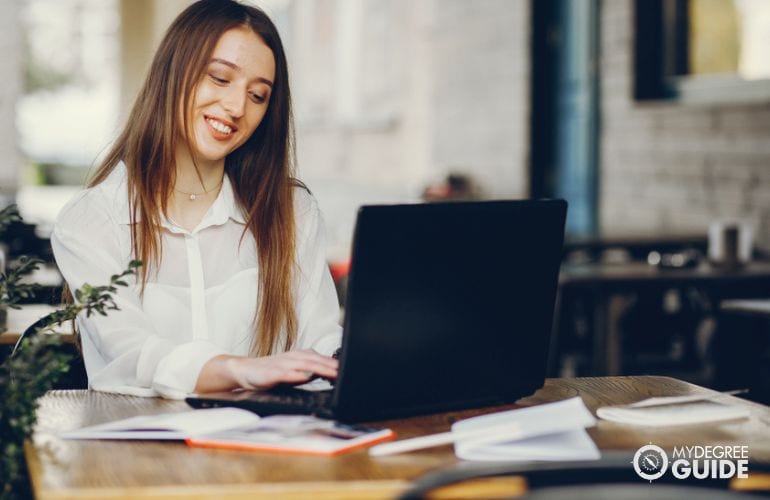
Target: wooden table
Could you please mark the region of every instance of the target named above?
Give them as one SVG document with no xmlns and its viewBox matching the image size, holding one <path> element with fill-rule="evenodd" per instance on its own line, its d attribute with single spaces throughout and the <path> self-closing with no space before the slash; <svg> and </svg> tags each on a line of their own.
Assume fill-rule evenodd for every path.
<svg viewBox="0 0 770 500">
<path fill-rule="evenodd" d="M 770 288 L 770 261 L 753 261 L 744 266 L 733 268 L 723 268 L 712 266 L 705 261 L 693 268 L 662 269 L 641 261 L 618 263 L 597 262 L 582 264 L 566 264 L 562 266 L 559 281 L 559 300 L 562 306 L 576 299 L 587 300 L 592 304 L 593 339 L 591 375 L 618 375 L 623 373 L 622 360 L 622 340 L 618 325 L 621 308 L 612 306 L 625 303 L 624 296 L 645 293 L 662 294 L 665 290 L 695 288 L 704 293 L 716 304 L 725 299 L 766 297 Z M 559 349 L 559 342 L 565 333 L 557 325 L 557 341 L 553 343 L 553 349 Z M 554 350 L 551 354 L 552 372 L 556 370 L 557 359 L 560 353 Z M 558 321 L 566 321 L 560 317 Z"/>
<path fill-rule="evenodd" d="M 426 473 L 458 463 L 451 446 L 373 459 L 363 450 L 332 458 L 190 448 L 181 443 L 100 441 L 67 441 L 57 437 L 58 432 L 141 414 L 182 411 L 188 409 L 183 402 L 125 396 L 85 391 L 53 391 L 41 399 L 38 424 L 32 441 L 25 446 L 35 495 L 42 499 L 134 498 L 140 495 L 152 498 L 253 498 L 258 495 L 321 499 L 364 498 L 390 498 L 409 487 L 411 481 Z M 687 444 L 749 444 L 751 459 L 770 463 L 770 408 L 728 396 L 722 397 L 751 409 L 751 419 L 718 425 L 648 430 L 601 421 L 588 432 L 602 451 L 621 450 L 633 454 L 639 447 L 651 441 L 665 448 Z M 519 401 L 518 406 L 530 406 L 580 395 L 591 410 L 604 405 L 628 403 L 651 396 L 698 394 L 710 394 L 714 391 L 667 377 L 607 377 L 603 378 L 551 379 L 533 395 Z M 510 406 L 449 413 L 378 423 L 392 428 L 403 438 L 447 430 L 456 419 L 516 407 Z M 490 492 L 477 485 L 476 490 L 463 492 L 462 497 L 473 495 L 492 496 Z M 505 482 L 508 494 L 512 492 L 510 478 Z"/>
<path fill-rule="evenodd" d="M 628 256 L 634 260 L 646 260 L 650 252 L 669 253 L 693 250 L 705 255 L 708 250 L 708 236 L 704 233 L 663 233 L 657 232 L 653 234 L 620 234 L 606 235 L 598 234 L 586 236 L 567 236 L 564 243 L 564 254 L 566 261 L 583 260 L 589 260 L 593 262 L 601 261 L 609 253 L 620 253 Z"/>
<path fill-rule="evenodd" d="M 752 291 L 767 290 L 767 285 L 770 281 L 770 261 L 753 261 L 744 266 L 735 268 L 719 268 L 703 262 L 692 268 L 662 269 L 642 261 L 633 261 L 621 263 L 596 263 L 563 265 L 559 283 L 564 286 L 579 287 L 607 292 L 621 292 L 647 288 L 655 290 L 686 286 L 701 286 L 717 290 L 726 290 L 730 294 L 736 293 L 740 295 L 743 289 L 748 288 Z"/>
</svg>

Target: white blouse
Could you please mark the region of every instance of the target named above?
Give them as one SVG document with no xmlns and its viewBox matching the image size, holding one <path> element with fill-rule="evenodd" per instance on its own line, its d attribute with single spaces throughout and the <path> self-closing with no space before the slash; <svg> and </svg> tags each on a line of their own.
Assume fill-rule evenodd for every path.
<svg viewBox="0 0 770 500">
<path fill-rule="evenodd" d="M 220 354 L 249 355 L 254 335 L 253 325 L 258 293 L 258 261 L 255 241 L 250 232 L 240 241 L 246 222 L 236 203 L 229 179 L 225 176 L 220 193 L 197 227 L 191 233 L 166 218 L 162 220 L 162 257 L 157 274 L 150 272 L 142 301 L 136 280 L 130 280 L 129 287 L 119 287 L 115 296 L 119 311 L 109 311 L 107 316 L 78 317 L 84 360 L 91 389 L 142 396 L 184 397 L 193 391 L 200 371 L 206 362 Z M 73 291 L 86 283 L 96 286 L 108 284 L 112 275 L 121 273 L 131 260 L 130 223 L 125 168 L 121 163 L 102 184 L 78 193 L 60 212 L 51 237 L 55 257 L 60 270 Z M 323 221 L 315 199 L 305 189 L 297 188 L 294 193 L 297 234 L 297 279 L 294 285 L 294 296 L 298 325 L 298 337 L 294 348 L 311 349 L 328 356 L 341 344 L 338 301 L 325 257 Z"/>
</svg>

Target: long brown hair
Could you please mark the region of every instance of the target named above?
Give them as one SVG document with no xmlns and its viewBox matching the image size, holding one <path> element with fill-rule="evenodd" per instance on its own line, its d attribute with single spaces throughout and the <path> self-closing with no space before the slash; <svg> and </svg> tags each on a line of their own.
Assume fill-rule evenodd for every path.
<svg viewBox="0 0 770 500">
<path fill-rule="evenodd" d="M 233 28 L 248 27 L 271 49 L 275 60 L 275 76 L 269 104 L 263 120 L 249 140 L 225 158 L 225 174 L 229 176 L 236 200 L 246 217 L 246 228 L 256 240 L 259 268 L 257 309 L 254 320 L 255 334 L 252 351 L 257 355 L 267 355 L 280 348 L 288 351 L 297 337 L 297 321 L 293 305 L 292 286 L 295 269 L 295 228 L 293 204 L 294 170 L 294 143 L 291 104 L 286 57 L 277 29 L 265 13 L 259 9 L 229 0 L 200 0 L 185 9 L 169 27 L 156 53 L 145 81 L 122 132 L 89 181 L 89 187 L 103 182 L 122 160 L 127 170 L 132 249 L 135 258 L 145 262 L 140 271 L 142 293 L 149 274 L 157 270 L 162 254 L 160 214 L 165 214 L 175 180 L 175 147 L 181 129 L 191 138 L 187 114 L 197 85 L 203 75 L 215 46 L 222 34 Z"/>
</svg>

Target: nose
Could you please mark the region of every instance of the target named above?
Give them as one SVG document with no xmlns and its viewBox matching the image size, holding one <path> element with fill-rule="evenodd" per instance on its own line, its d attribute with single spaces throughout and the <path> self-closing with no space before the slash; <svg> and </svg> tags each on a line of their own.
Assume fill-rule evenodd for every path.
<svg viewBox="0 0 770 500">
<path fill-rule="evenodd" d="M 233 118 L 240 118 L 244 113 L 247 97 L 247 93 L 244 89 L 240 89 L 235 86 L 228 88 L 222 100 L 222 105 L 225 111 Z"/>
</svg>

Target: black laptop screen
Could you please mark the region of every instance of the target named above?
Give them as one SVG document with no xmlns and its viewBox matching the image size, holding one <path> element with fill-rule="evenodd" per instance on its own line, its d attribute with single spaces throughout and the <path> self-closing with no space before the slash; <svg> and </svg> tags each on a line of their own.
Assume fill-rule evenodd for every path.
<svg viewBox="0 0 770 500">
<path fill-rule="evenodd" d="M 429 411 L 515 399 L 543 383 L 562 246 L 566 202 L 552 201 L 512 201 L 363 207 L 358 215 L 345 325 L 344 377 L 338 385 L 338 410 L 343 414 L 372 413 L 379 417 Z"/>
</svg>

